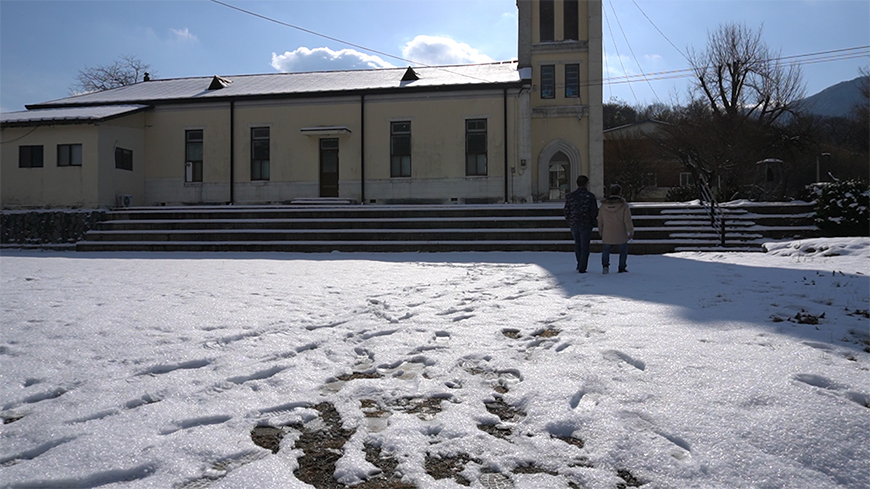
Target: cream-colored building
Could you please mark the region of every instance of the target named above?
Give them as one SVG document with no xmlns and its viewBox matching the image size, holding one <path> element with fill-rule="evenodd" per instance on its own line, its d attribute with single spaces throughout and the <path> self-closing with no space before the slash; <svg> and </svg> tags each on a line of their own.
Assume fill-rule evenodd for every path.
<svg viewBox="0 0 870 489">
<path fill-rule="evenodd" d="M 601 195 L 603 176 L 601 0 L 518 0 L 519 37 L 518 61 L 486 64 L 331 72 L 202 77 L 143 81 L 137 84 L 28 106 L 26 111 L 4 113 L 0 119 L 0 196 L 3 208 L 26 207 L 205 204 L 281 204 L 307 199 L 334 198 L 361 203 L 520 203 L 563 199 L 580 173 L 589 175 L 593 192 Z"/>
</svg>

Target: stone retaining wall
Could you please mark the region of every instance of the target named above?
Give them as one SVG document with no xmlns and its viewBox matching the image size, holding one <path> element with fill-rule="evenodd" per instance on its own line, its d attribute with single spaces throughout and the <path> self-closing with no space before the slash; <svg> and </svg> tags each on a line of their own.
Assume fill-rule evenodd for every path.
<svg viewBox="0 0 870 489">
<path fill-rule="evenodd" d="M 0 244 L 7 245 L 39 246 L 64 244 L 71 245 L 84 238 L 85 234 L 99 222 L 106 219 L 107 211 L 96 209 L 66 209 L 62 210 L 13 210 L 0 212 Z"/>
</svg>

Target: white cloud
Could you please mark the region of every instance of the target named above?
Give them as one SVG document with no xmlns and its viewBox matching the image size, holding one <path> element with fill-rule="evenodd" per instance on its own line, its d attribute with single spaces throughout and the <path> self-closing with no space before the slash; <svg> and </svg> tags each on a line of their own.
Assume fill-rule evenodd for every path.
<svg viewBox="0 0 870 489">
<path fill-rule="evenodd" d="M 198 41 L 197 37 L 189 32 L 189 29 L 185 27 L 184 29 L 170 29 L 175 36 L 177 40 L 186 41 Z"/>
<path fill-rule="evenodd" d="M 620 78 L 628 76 L 632 76 L 635 74 L 630 65 L 634 63 L 628 56 L 620 56 L 608 53 L 604 53 L 604 73 L 605 77 L 616 77 Z"/>
<path fill-rule="evenodd" d="M 417 63 L 427 65 L 446 65 L 493 62 L 493 59 L 468 45 L 445 37 L 419 35 L 405 45 L 402 52 L 404 57 Z"/>
<path fill-rule="evenodd" d="M 281 72 L 304 72 L 386 68 L 394 66 L 377 56 L 370 55 L 350 49 L 335 51 L 325 47 L 310 49 L 303 46 L 293 51 L 288 51 L 280 55 L 273 52 L 271 66 Z"/>
</svg>

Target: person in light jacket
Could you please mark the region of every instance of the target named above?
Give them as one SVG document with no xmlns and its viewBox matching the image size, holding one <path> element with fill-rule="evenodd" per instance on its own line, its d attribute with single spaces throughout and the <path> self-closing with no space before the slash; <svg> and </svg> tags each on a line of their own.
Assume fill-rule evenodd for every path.
<svg viewBox="0 0 870 489">
<path fill-rule="evenodd" d="M 627 245 L 634 231 L 630 210 L 628 204 L 621 196 L 621 186 L 615 184 L 610 187 L 610 196 L 602 200 L 598 215 L 598 228 L 602 241 L 602 272 L 606 275 L 609 271 L 611 246 L 617 246 L 619 253 L 618 273 L 627 273 Z"/>
</svg>

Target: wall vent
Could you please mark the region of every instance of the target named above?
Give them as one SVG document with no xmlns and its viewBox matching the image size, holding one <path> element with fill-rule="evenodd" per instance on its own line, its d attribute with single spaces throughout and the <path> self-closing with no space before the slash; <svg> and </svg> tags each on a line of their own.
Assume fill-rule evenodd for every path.
<svg viewBox="0 0 870 489">
<path fill-rule="evenodd" d="M 232 82 L 231 80 L 215 75 L 212 80 L 207 90 L 215 90 L 224 88 L 230 85 Z"/>
<path fill-rule="evenodd" d="M 401 81 L 405 82 L 419 80 L 419 77 L 412 67 L 409 66 L 404 74 Z"/>
</svg>

